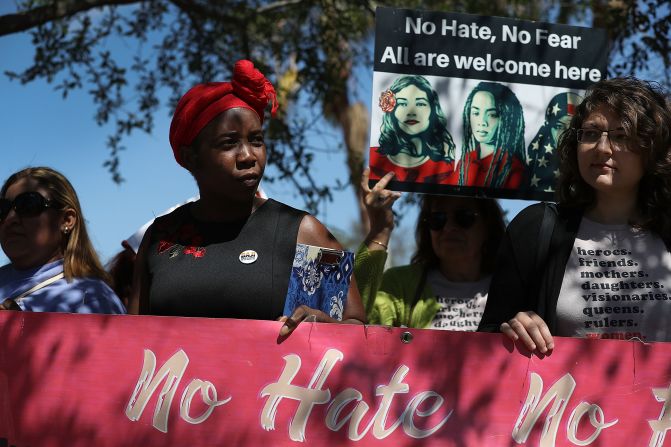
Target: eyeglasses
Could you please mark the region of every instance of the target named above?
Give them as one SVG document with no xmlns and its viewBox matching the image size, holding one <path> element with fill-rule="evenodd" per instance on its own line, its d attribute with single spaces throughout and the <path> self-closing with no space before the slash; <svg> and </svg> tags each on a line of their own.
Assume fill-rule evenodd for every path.
<svg viewBox="0 0 671 447">
<path fill-rule="evenodd" d="M 600 141 L 600 140 L 605 133 L 614 151 L 631 151 L 630 145 L 631 139 L 624 129 L 613 129 L 603 130 L 595 128 L 582 128 L 577 130 L 577 139 L 579 143 L 588 144 L 594 144 Z"/>
<path fill-rule="evenodd" d="M 468 229 L 472 227 L 480 214 L 475 211 L 467 209 L 456 209 L 453 214 L 452 217 L 458 226 L 464 229 Z M 448 221 L 448 214 L 444 212 L 432 212 L 424 219 L 430 229 L 434 231 L 438 231 L 442 229 Z"/>
<path fill-rule="evenodd" d="M 40 193 L 32 191 L 30 192 L 25 192 L 18 195 L 12 200 L 4 198 L 0 199 L 0 222 L 3 222 L 13 208 L 17 215 L 23 218 L 28 217 L 35 217 L 41 214 L 46 208 L 58 208 L 59 204 L 55 201 L 44 198 Z"/>
</svg>

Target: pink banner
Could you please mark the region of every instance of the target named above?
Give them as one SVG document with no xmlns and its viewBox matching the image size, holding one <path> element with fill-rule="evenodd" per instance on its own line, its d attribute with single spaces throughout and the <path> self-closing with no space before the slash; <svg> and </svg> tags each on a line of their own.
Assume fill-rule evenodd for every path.
<svg viewBox="0 0 671 447">
<path fill-rule="evenodd" d="M 294 446 L 298 445 L 323 446 L 355 445 L 378 446 L 512 446 L 517 444 L 549 446 L 596 445 L 606 446 L 665 445 L 665 434 L 671 426 L 671 345 L 602 340 L 556 339 L 555 353 L 542 359 L 520 352 L 500 335 L 304 323 L 287 339 L 278 343 L 280 323 L 242 320 L 51 314 L 0 312 L 0 446 L 33 447 L 66 446 Z"/>
</svg>

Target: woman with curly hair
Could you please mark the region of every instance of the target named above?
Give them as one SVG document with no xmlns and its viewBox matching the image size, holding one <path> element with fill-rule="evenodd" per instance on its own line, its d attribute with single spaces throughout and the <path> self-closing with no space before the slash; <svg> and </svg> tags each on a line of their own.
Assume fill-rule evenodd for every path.
<svg viewBox="0 0 671 447">
<path fill-rule="evenodd" d="M 517 189 L 521 184 L 524 178 L 526 164 L 523 109 L 514 93 L 505 85 L 494 82 L 480 82 L 470 93 L 465 103 L 463 113 L 463 140 L 459 174 L 459 185 L 495 188 Z"/>
<path fill-rule="evenodd" d="M 668 94 L 655 84 L 631 78 L 617 78 L 598 82 L 590 87 L 572 119 L 570 128 L 559 140 L 560 172 L 557 210 L 539 203 L 524 210 L 510 224 L 499 256 L 481 329 L 491 331 L 500 330 L 513 340 L 520 341 L 530 350 L 545 353 L 554 347 L 552 335 L 594 338 L 640 339 L 646 341 L 671 341 L 671 327 L 668 323 L 668 288 L 671 284 L 671 142 L 671 111 Z M 546 257 L 537 247 L 547 241 Z"/>
<path fill-rule="evenodd" d="M 456 184 L 457 180 L 454 167 L 455 145 L 451 136 L 446 127 L 447 121 L 440 105 L 438 95 L 426 78 L 418 75 L 410 75 L 397 78 L 388 89 L 381 94 L 379 104 L 383 114 L 379 147 L 372 148 L 370 159 L 371 179 L 376 181 L 388 172 L 394 172 L 397 181 L 413 183 L 431 183 Z"/>
</svg>

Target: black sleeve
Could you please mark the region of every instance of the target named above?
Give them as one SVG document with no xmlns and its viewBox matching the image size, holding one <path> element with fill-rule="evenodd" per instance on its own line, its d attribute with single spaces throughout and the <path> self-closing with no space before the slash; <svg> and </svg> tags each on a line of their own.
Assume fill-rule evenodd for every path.
<svg viewBox="0 0 671 447">
<path fill-rule="evenodd" d="M 498 332 L 500 325 L 514 316 L 517 312 L 536 309 L 537 303 L 532 302 L 530 288 L 532 282 L 532 275 L 537 274 L 535 267 L 535 259 L 539 233 L 544 211 L 543 203 L 530 206 L 519 213 L 508 226 L 497 256 L 494 273 L 492 277 L 485 310 L 477 331 L 486 332 Z"/>
</svg>

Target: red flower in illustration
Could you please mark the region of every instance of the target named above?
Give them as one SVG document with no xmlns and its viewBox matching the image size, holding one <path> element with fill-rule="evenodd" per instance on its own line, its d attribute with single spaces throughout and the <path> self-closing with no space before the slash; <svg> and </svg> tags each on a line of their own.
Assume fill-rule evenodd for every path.
<svg viewBox="0 0 671 447">
<path fill-rule="evenodd" d="M 391 90 L 387 90 L 382 92 L 379 99 L 379 105 L 382 111 L 386 113 L 392 112 L 394 110 L 396 103 L 396 99 L 394 94 Z"/>
</svg>

